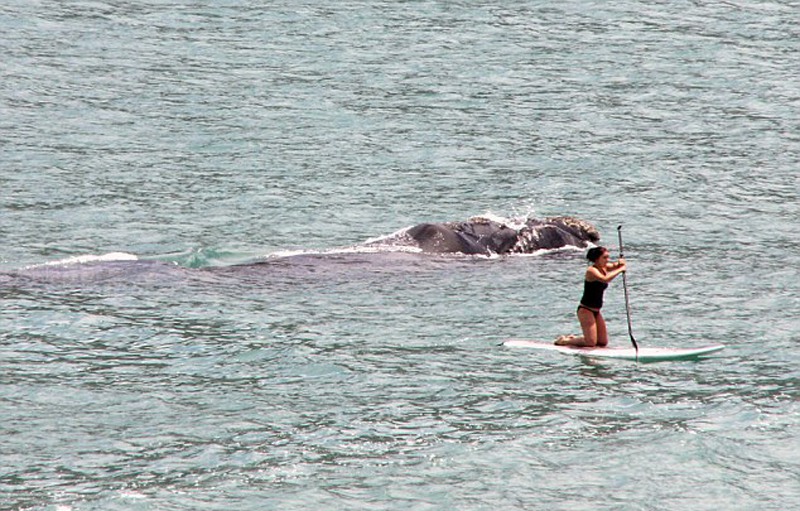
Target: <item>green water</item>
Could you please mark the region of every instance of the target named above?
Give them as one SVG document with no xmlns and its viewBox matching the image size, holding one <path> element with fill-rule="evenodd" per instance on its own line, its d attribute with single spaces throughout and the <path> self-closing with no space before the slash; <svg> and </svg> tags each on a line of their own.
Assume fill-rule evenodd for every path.
<svg viewBox="0 0 800 511">
<path fill-rule="evenodd" d="M 379 509 L 404 510 L 782 510 L 800 507 L 797 325 L 800 210 L 798 206 L 800 26 L 797 3 L 512 2 L 162 2 L 6 2 L 0 9 L 0 235 L 0 508 L 22 511 Z M 585 263 L 578 249 L 531 256 L 478 258 L 364 251 L 360 244 L 420 222 L 459 220 L 487 213 L 502 216 L 571 214 L 595 223 L 614 254 L 617 225 L 624 224 L 633 327 L 640 345 L 684 347 L 724 342 L 727 349 L 703 361 L 641 365 L 498 348 L 506 337 L 548 339 L 577 329 L 575 309 Z M 620 281 L 608 290 L 605 311 L 614 345 L 629 343 Z"/>
</svg>

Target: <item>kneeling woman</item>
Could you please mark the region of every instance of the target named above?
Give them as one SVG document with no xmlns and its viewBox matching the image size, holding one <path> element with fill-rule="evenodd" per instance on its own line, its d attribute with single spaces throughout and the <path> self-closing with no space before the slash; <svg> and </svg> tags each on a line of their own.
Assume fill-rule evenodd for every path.
<svg viewBox="0 0 800 511">
<path fill-rule="evenodd" d="M 584 293 L 577 310 L 577 315 L 583 334 L 582 336 L 561 336 L 554 343 L 558 345 L 567 345 L 583 347 L 605 347 L 608 343 L 608 336 L 605 321 L 601 313 L 604 292 L 610 282 L 626 270 L 625 260 L 621 259 L 617 262 L 609 262 L 609 251 L 604 247 L 594 247 L 588 251 L 587 257 L 593 264 L 587 268 L 585 275 Z"/>
</svg>

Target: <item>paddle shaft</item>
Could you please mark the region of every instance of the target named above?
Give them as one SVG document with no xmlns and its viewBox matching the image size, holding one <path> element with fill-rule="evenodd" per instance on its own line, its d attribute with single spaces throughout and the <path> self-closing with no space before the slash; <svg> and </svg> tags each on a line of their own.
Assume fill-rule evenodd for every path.
<svg viewBox="0 0 800 511">
<path fill-rule="evenodd" d="M 626 274 L 628 272 L 623 272 L 622 276 L 623 278 L 623 285 L 626 308 L 628 329 L 631 342 L 637 354 L 637 360 L 638 358 L 638 345 L 632 332 L 632 326 L 630 306 L 629 295 L 627 287 Z M 624 257 L 623 252 L 623 244 L 621 230 L 622 232 L 622 225 L 618 226 L 619 248 L 619 256 L 621 260 Z"/>
</svg>

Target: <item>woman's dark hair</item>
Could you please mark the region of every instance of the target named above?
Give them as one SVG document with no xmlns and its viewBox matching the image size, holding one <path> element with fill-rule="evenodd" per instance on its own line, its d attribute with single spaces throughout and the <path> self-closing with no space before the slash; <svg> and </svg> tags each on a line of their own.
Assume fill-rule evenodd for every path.
<svg viewBox="0 0 800 511">
<path fill-rule="evenodd" d="M 603 254 L 608 252 L 608 249 L 599 245 L 598 247 L 594 247 L 588 250 L 586 257 L 590 262 L 596 262 Z"/>
</svg>

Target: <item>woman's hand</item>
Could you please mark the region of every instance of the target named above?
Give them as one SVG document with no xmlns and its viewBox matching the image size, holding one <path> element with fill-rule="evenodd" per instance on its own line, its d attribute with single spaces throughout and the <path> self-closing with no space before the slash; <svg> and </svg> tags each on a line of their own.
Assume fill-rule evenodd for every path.
<svg viewBox="0 0 800 511">
<path fill-rule="evenodd" d="M 608 263 L 607 268 L 609 270 L 615 270 L 622 269 L 622 271 L 625 271 L 626 267 L 626 262 L 624 258 L 620 258 L 617 262 L 613 263 Z"/>
</svg>

